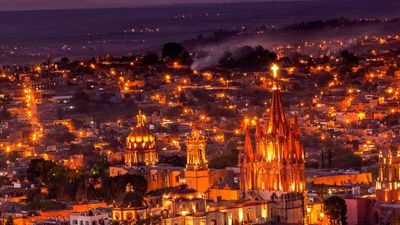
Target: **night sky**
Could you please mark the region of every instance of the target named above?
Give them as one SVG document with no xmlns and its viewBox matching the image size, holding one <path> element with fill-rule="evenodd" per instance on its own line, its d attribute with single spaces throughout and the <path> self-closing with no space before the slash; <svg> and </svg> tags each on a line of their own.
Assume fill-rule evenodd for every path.
<svg viewBox="0 0 400 225">
<path fill-rule="evenodd" d="M 116 7 L 133 7 L 155 5 L 175 4 L 190 3 L 217 3 L 238 2 L 242 2 L 269 1 L 267 0 L 0 0 L 0 11 L 16 10 L 45 9 L 59 9 L 74 8 L 72 9 L 81 8 L 93 8 Z M 274 0 L 277 1 L 286 1 L 284 0 Z"/>
<path fill-rule="evenodd" d="M 221 3 L 244 2 L 257 2 L 280 1 L 305 1 L 303 0 L 0 0 L 0 11 L 21 10 L 29 10 L 52 9 L 69 9 L 92 8 L 122 7 L 138 7 L 142 6 L 163 5 L 173 4 L 198 3 Z M 338 1 L 336 0 L 314 0 L 317 1 Z M 359 1 L 357 0 L 350 0 L 353 1 Z"/>
</svg>

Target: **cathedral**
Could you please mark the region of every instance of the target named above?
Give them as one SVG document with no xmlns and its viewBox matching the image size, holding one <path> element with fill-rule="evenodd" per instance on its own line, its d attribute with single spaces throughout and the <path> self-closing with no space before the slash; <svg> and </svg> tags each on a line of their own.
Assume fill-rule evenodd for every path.
<svg viewBox="0 0 400 225">
<path fill-rule="evenodd" d="M 272 100 L 267 124 L 262 126 L 258 120 L 256 126 L 255 133 L 252 135 L 248 127 L 246 129 L 245 144 L 243 150 L 239 156 L 240 176 L 240 188 L 244 197 L 260 198 L 266 200 L 273 200 L 280 199 L 284 201 L 282 205 L 291 205 L 293 213 L 297 215 L 295 219 L 279 215 L 276 215 L 277 219 L 283 222 L 300 222 L 303 216 L 305 183 L 304 166 L 304 150 L 300 138 L 300 132 L 296 118 L 287 119 L 284 112 L 279 86 L 276 80 L 278 67 L 272 66 L 274 81 L 272 92 Z"/>
</svg>

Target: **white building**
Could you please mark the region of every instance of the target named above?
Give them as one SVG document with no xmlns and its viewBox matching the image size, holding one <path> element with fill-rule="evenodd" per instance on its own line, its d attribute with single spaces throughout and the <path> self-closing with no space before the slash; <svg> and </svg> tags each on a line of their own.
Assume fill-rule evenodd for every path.
<svg viewBox="0 0 400 225">
<path fill-rule="evenodd" d="M 85 212 L 78 212 L 69 214 L 69 217 L 70 225 L 110 225 L 112 221 L 111 218 L 111 213 L 105 211 L 93 209 Z"/>
</svg>

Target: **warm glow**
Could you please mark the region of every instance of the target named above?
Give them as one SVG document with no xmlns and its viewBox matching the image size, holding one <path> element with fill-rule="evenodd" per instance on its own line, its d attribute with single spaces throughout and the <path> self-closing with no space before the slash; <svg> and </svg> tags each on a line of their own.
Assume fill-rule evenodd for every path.
<svg viewBox="0 0 400 225">
<path fill-rule="evenodd" d="M 359 120 L 362 120 L 366 118 L 366 114 L 362 112 L 360 112 L 360 114 L 359 112 L 357 116 Z"/>
<path fill-rule="evenodd" d="M 170 82 L 171 76 L 167 74 L 166 76 L 165 74 L 165 78 L 166 82 Z"/>
<path fill-rule="evenodd" d="M 276 79 L 277 77 L 277 73 L 279 69 L 279 67 L 275 64 L 273 64 L 271 68 L 271 69 L 273 73 L 273 78 Z"/>
<path fill-rule="evenodd" d="M 241 223 L 243 220 L 244 215 L 243 212 L 243 208 L 239 208 L 238 210 L 239 222 Z"/>
</svg>

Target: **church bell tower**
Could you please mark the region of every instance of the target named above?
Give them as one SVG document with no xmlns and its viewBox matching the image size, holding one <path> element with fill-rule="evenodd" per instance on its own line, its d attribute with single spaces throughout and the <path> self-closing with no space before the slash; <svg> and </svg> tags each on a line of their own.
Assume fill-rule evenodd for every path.
<svg viewBox="0 0 400 225">
<path fill-rule="evenodd" d="M 186 183 L 188 187 L 196 190 L 200 193 L 203 193 L 209 189 L 209 174 L 208 163 L 206 157 L 206 140 L 204 136 L 200 134 L 199 130 L 193 129 L 191 135 L 186 139 L 187 151 L 187 162 L 185 170 L 185 177 Z"/>
</svg>

